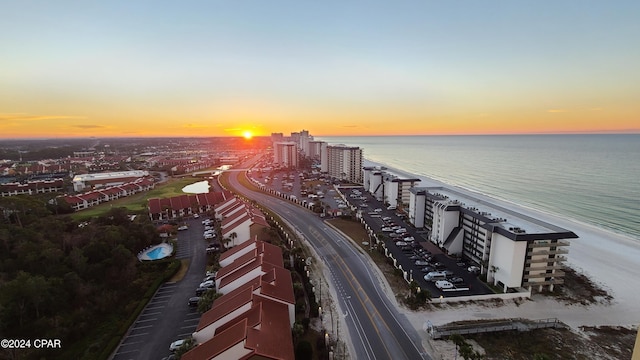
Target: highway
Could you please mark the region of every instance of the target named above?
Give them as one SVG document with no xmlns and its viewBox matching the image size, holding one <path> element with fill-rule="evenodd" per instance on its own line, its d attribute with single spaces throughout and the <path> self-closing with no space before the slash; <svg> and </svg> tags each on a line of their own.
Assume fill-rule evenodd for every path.
<svg viewBox="0 0 640 360">
<path fill-rule="evenodd" d="M 332 287 L 337 297 L 335 301 L 341 314 L 333 315 L 342 317 L 342 324 L 346 325 L 348 332 L 348 343 L 352 359 L 431 359 L 422 347 L 420 336 L 403 314 L 399 313 L 382 288 L 380 282 L 371 270 L 372 264 L 365 255 L 356 250 L 349 241 L 340 233 L 324 223 L 322 219 L 308 210 L 282 199 L 243 187 L 238 180 L 238 176 L 244 176 L 244 172 L 229 172 L 230 183 L 234 190 L 277 213 L 291 227 L 308 241 L 323 262 L 331 276 L 326 280 Z M 344 339 L 342 327 L 340 337 Z"/>
</svg>

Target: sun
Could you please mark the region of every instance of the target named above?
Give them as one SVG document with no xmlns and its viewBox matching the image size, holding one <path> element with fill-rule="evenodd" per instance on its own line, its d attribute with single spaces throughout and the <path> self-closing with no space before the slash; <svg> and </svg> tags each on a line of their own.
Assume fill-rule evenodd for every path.
<svg viewBox="0 0 640 360">
<path fill-rule="evenodd" d="M 243 132 L 243 137 L 248 140 L 252 138 L 253 136 L 252 132 L 248 130 L 247 130 Z"/>
</svg>

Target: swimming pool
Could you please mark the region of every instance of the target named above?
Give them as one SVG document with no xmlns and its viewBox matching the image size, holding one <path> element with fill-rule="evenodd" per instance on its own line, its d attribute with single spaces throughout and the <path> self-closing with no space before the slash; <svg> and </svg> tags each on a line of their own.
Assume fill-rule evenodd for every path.
<svg viewBox="0 0 640 360">
<path fill-rule="evenodd" d="M 154 246 L 142 251 L 138 255 L 139 261 L 150 261 L 162 259 L 172 255 L 173 250 L 173 246 L 169 244 L 163 243 L 158 245 Z"/>
</svg>

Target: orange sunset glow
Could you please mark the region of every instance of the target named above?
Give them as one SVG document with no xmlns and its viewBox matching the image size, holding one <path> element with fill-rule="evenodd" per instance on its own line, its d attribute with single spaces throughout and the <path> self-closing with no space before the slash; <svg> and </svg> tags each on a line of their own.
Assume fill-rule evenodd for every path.
<svg viewBox="0 0 640 360">
<path fill-rule="evenodd" d="M 510 5 L 468 5 L 463 9 L 454 4 L 373 5 L 365 14 L 357 6 L 331 2 L 320 5 L 299 5 L 277 13 L 265 3 L 248 9 L 232 3 L 203 5 L 198 11 L 160 5 L 150 14 L 145 7 L 121 3 L 68 7 L 45 3 L 28 9 L 16 3 L 6 6 L 0 31 L 11 36 L 0 37 L 0 79 L 0 138 L 219 136 L 263 136 L 293 128 L 309 128 L 317 136 L 356 135 L 389 135 L 640 132 L 640 71 L 640 49 L 620 40 L 640 37 L 635 18 L 622 5 L 590 9 L 580 4 L 557 5 L 550 9 L 542 4 Z"/>
</svg>

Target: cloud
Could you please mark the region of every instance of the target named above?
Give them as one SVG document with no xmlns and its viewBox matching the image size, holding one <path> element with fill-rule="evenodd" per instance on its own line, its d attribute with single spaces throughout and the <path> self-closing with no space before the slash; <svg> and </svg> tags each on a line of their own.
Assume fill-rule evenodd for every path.
<svg viewBox="0 0 640 360">
<path fill-rule="evenodd" d="M 37 121 L 50 120 L 73 119 L 86 119 L 86 117 L 80 116 L 55 115 L 31 115 L 24 113 L 0 113 L 0 121 Z"/>
<path fill-rule="evenodd" d="M 550 109 L 548 110 L 547 111 L 547 112 L 552 113 L 564 113 L 569 112 L 565 109 Z"/>
<path fill-rule="evenodd" d="M 72 125 L 72 127 L 74 127 L 84 129 L 90 129 L 105 128 L 105 126 L 93 124 L 81 124 L 79 125 Z"/>
</svg>

